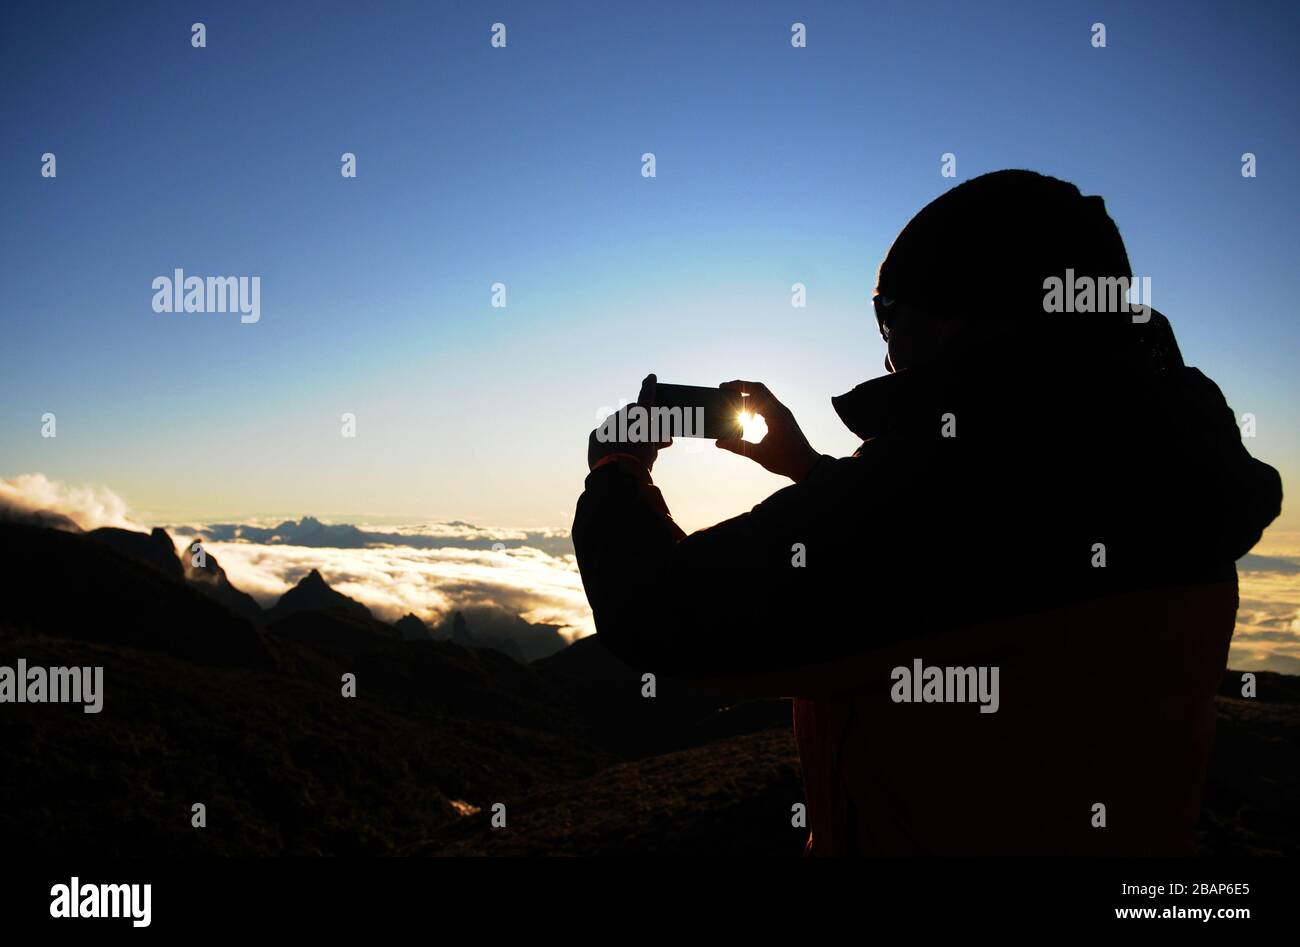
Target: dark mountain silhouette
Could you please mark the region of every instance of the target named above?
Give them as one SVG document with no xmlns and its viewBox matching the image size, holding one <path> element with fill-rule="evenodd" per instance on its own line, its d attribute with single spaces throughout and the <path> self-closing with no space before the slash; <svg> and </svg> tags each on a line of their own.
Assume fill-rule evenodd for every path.
<svg viewBox="0 0 1300 947">
<path fill-rule="evenodd" d="M 573 694 L 592 739 L 601 747 L 625 757 L 639 757 L 700 744 L 713 739 L 791 724 L 791 707 L 787 700 L 742 700 L 668 678 L 656 677 L 654 697 L 644 696 L 643 672 L 636 671 L 611 654 L 595 636 L 580 640 L 558 654 L 535 662 L 531 665 L 565 691 Z"/>
<path fill-rule="evenodd" d="M 360 619 L 374 619 L 367 607 L 329 587 L 317 569 L 313 569 L 291 589 L 283 594 L 268 614 L 272 621 L 305 611 L 326 611 L 336 609 Z"/>
<path fill-rule="evenodd" d="M 375 542 L 356 527 L 348 524 L 327 524 L 311 516 L 305 516 L 298 521 L 286 520 L 272 527 L 238 524 L 210 524 L 203 527 L 203 532 L 210 541 L 246 541 L 261 544 L 281 544 L 316 547 L 362 548 Z M 187 532 L 187 528 L 177 528 L 181 532 Z"/>
<path fill-rule="evenodd" d="M 424 621 L 410 612 L 393 624 L 401 639 L 407 641 L 421 641 L 432 640 L 432 632 Z"/>
<path fill-rule="evenodd" d="M 164 529 L 156 527 L 149 533 L 106 527 L 90 531 L 86 535 L 98 542 L 102 543 L 137 561 L 151 566 L 170 579 L 182 581 L 223 605 L 236 615 L 247 620 L 256 627 L 262 627 L 266 617 L 263 610 L 252 597 L 233 586 L 214 556 L 204 550 L 202 565 L 196 565 L 193 546 L 184 554 L 178 555 L 172 538 Z"/>
<path fill-rule="evenodd" d="M 253 527 L 241 527 L 241 537 L 257 542 L 278 543 L 307 546 L 323 546 L 343 548 L 362 548 L 370 542 L 357 527 L 347 524 L 326 524 L 311 516 L 306 516 L 298 521 L 285 521 L 269 530 L 259 530 Z"/>
<path fill-rule="evenodd" d="M 0 564 L 9 582 L 0 604 L 0 663 L 12 666 L 20 656 L 33 665 L 104 666 L 104 710 L 90 716 L 73 707 L 5 704 L 0 729 L 0 837 L 35 850 L 109 854 L 324 854 L 392 852 L 463 816 L 450 801 L 516 797 L 545 782 L 563 783 L 594 772 L 611 760 L 587 742 L 572 703 L 533 670 L 491 650 L 470 650 L 445 642 L 401 642 L 395 636 L 370 635 L 370 650 L 344 654 L 275 634 L 263 635 L 209 597 L 97 539 L 34 526 L 0 525 Z M 309 628 L 312 621 L 378 621 L 316 588 L 320 576 L 305 579 L 307 593 L 332 605 L 324 612 L 298 611 L 281 620 Z M 188 822 L 194 801 L 206 803 L 213 832 L 195 832 Z M 356 675 L 357 697 L 341 695 L 344 672 Z"/>
<path fill-rule="evenodd" d="M 62 514 L 46 510 L 29 510 L 7 505 L 0 503 L 0 523 L 8 523 L 43 527 L 76 533 L 83 532 L 82 528 L 70 518 Z"/>
<path fill-rule="evenodd" d="M 270 649 L 252 625 L 149 561 L 119 551 L 112 540 L 33 526 L 0 523 L 0 571 L 7 591 L 0 606 L 0 615 L 14 628 L 48 629 L 59 636 L 108 644 L 145 648 L 204 664 L 232 665 L 268 669 L 275 663 Z M 139 534 L 149 557 L 157 550 L 151 537 Z"/>
<path fill-rule="evenodd" d="M 458 610 L 452 615 L 451 622 L 451 640 L 456 643 L 466 647 L 472 646 L 474 642 L 472 637 L 469 632 L 467 623 L 462 612 Z"/>
<path fill-rule="evenodd" d="M 435 638 L 450 639 L 466 647 L 494 649 L 521 663 L 555 653 L 567 645 L 557 626 L 534 624 L 495 606 L 469 606 L 474 630 L 467 628 L 465 616 L 458 612 L 448 618 L 435 632 L 412 614 L 392 626 L 374 617 L 366 606 L 331 588 L 314 568 L 266 611 L 250 595 L 234 587 L 212 553 L 204 551 L 205 565 L 195 566 L 193 553 L 177 555 L 173 540 L 162 527 L 147 533 L 117 528 L 100 528 L 84 534 L 173 580 L 183 581 L 259 629 L 265 629 L 275 636 L 351 655 L 373 646 L 376 639 L 408 638 L 417 641 Z M 296 527 L 318 532 L 336 529 L 307 516 Z M 22 516 L 22 522 L 39 525 L 55 514 L 33 513 Z"/>
<path fill-rule="evenodd" d="M 173 542 L 165 530 L 155 527 L 149 534 L 113 527 L 104 527 L 89 531 L 88 536 L 158 570 L 163 574 L 178 581 L 184 579 L 184 572 Z"/>
<path fill-rule="evenodd" d="M 275 637 L 289 639 L 344 655 L 355 655 L 375 646 L 380 642 L 398 640 L 399 634 L 393 627 L 375 618 L 365 606 L 331 588 L 316 569 L 312 569 L 267 612 L 267 633 Z"/>
<path fill-rule="evenodd" d="M 526 663 L 527 659 L 518 644 L 513 639 L 471 632 L 468 621 L 462 611 L 457 610 L 440 626 L 435 634 L 435 638 L 449 640 L 466 648 L 488 648 L 497 650 L 522 663 Z"/>
<path fill-rule="evenodd" d="M 269 621 L 265 630 L 272 639 L 285 639 L 339 655 L 350 656 L 362 653 L 385 641 L 398 641 L 397 634 L 391 627 L 372 618 L 362 618 L 339 609 L 321 611 L 307 610 L 292 613 L 286 617 Z"/>
<path fill-rule="evenodd" d="M 248 620 L 256 627 L 261 628 L 266 620 L 266 613 L 251 596 L 232 585 L 216 557 L 204 549 L 200 565 L 195 564 L 196 554 L 192 544 L 187 553 L 183 551 L 180 557 L 185 579 L 188 584 L 224 605 L 232 612 Z"/>
<path fill-rule="evenodd" d="M 567 647 L 568 643 L 556 625 L 530 623 L 521 617 L 495 606 L 471 605 L 452 613 L 433 631 L 436 638 L 451 640 L 468 647 L 485 647 L 499 650 L 522 662 L 532 661 L 552 655 Z"/>
<path fill-rule="evenodd" d="M 0 664 L 104 666 L 104 712 L 40 704 L 5 705 L 0 721 L 0 836 L 17 850 L 56 851 L 74 855 L 463 854 L 796 854 L 804 839 L 790 824 L 790 806 L 803 800 L 786 702 L 733 700 L 659 679 L 655 698 L 642 697 L 642 677 L 590 638 L 527 666 L 495 650 L 440 640 L 402 641 L 399 633 L 310 573 L 287 596 L 300 604 L 262 633 L 210 596 L 147 561 L 162 544 L 9 523 L 0 525 L 0 564 L 7 582 L 0 600 Z M 1228 672 L 1217 704 L 1219 720 L 1197 843 L 1204 854 L 1300 854 L 1300 828 L 1292 801 L 1300 790 L 1294 748 L 1300 735 L 1300 679 L 1260 672 L 1256 699 L 1241 698 L 1241 673 Z M 494 831 L 486 822 L 494 802 L 507 803 L 511 827 Z M 190 805 L 208 805 L 209 829 L 190 827 Z M 473 641 L 474 621 L 463 615 L 447 632 Z M 343 674 L 355 675 L 356 697 L 342 695 Z M 332 639 L 342 627 L 352 634 L 341 648 Z"/>
</svg>

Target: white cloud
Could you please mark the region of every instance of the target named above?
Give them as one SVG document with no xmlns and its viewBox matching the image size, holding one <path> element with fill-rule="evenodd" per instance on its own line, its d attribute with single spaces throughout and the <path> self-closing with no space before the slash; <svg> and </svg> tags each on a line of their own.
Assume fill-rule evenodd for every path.
<svg viewBox="0 0 1300 947">
<path fill-rule="evenodd" d="M 205 547 L 224 568 L 230 581 L 268 607 L 314 567 L 338 591 L 366 605 L 378 617 L 391 622 L 410 612 L 435 625 L 451 610 L 474 605 L 496 605 L 531 622 L 560 625 L 562 634 L 571 639 L 594 632 L 593 621 L 573 556 L 558 558 L 527 546 L 498 552 L 457 548 L 428 549 L 397 546 L 351 549 L 259 544 L 244 542 L 205 542 Z M 177 537 L 178 547 L 187 544 L 191 537 Z"/>
<path fill-rule="evenodd" d="M 1239 607 L 1229 663 L 1231 667 L 1246 670 L 1274 670 L 1292 674 L 1300 673 L 1300 534 L 1293 531 L 1269 530 L 1251 554 L 1239 561 Z"/>
<path fill-rule="evenodd" d="M 127 502 L 107 488 L 95 486 L 72 486 L 49 479 L 38 472 L 0 480 L 0 507 L 11 508 L 22 512 L 49 511 L 67 516 L 85 530 L 108 526 L 147 531 L 145 527 L 129 519 Z"/>
</svg>

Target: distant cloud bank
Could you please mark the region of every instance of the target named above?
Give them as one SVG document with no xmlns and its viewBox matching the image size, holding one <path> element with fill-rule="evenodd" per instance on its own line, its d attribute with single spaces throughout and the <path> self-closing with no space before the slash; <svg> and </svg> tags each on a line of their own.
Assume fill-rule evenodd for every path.
<svg viewBox="0 0 1300 947">
<path fill-rule="evenodd" d="M 404 546 L 421 549 L 457 548 L 489 550 L 530 547 L 560 557 L 573 555 L 573 548 L 569 533 L 566 529 L 529 530 L 477 526 L 459 521 L 406 526 L 369 527 L 364 525 L 326 523 L 307 515 L 298 521 L 289 520 L 274 524 L 246 523 L 213 523 L 185 526 L 165 526 L 170 531 L 202 532 L 210 542 L 246 542 L 271 545 L 290 545 L 352 549 L 391 546 Z"/>
</svg>

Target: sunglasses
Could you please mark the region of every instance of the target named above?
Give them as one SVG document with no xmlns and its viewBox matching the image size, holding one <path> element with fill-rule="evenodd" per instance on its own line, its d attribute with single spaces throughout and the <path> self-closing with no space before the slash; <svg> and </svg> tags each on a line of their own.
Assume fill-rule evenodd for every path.
<svg viewBox="0 0 1300 947">
<path fill-rule="evenodd" d="M 877 294 L 872 297 L 873 307 L 879 330 L 883 340 L 888 344 L 890 333 L 890 318 L 897 314 L 896 300 L 881 294 Z"/>
</svg>

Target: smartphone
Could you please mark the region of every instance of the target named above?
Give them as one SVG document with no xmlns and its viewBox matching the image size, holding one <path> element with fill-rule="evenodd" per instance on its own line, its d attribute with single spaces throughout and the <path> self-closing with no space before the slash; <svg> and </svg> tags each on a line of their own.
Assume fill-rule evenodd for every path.
<svg viewBox="0 0 1300 947">
<path fill-rule="evenodd" d="M 672 437 L 696 437 L 716 439 L 741 437 L 743 430 L 741 418 L 744 397 L 740 392 L 717 388 L 658 383 L 655 389 L 656 409 L 669 409 L 659 414 L 661 429 L 666 425 Z"/>
</svg>

